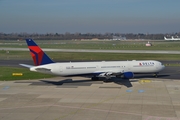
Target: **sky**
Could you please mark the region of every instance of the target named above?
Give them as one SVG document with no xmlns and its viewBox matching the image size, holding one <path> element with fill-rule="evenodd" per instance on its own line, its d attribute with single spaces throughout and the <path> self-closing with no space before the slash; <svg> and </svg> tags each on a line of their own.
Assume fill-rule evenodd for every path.
<svg viewBox="0 0 180 120">
<path fill-rule="evenodd" d="M 22 32 L 31 33 L 64 33 L 68 32 L 73 33 L 137 33 L 147 33 L 151 34 L 162 33 L 173 33 L 180 32 L 180 0 L 0 0 L 0 32 L 5 33 L 24 33 Z"/>
</svg>

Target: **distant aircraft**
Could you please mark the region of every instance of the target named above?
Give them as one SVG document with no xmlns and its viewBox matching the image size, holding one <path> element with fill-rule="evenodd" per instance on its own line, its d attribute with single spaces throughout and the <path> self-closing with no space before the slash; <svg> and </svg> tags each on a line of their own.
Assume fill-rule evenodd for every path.
<svg viewBox="0 0 180 120">
<path fill-rule="evenodd" d="M 129 61 L 110 61 L 90 62 L 68 62 L 56 63 L 51 60 L 41 49 L 32 39 L 26 39 L 27 44 L 34 62 L 35 66 L 25 64 L 21 64 L 19 65 L 29 68 L 31 72 L 32 71 L 48 74 L 52 74 L 62 76 L 85 76 L 90 75 L 92 78 L 92 80 L 97 80 L 101 77 L 106 77 L 105 81 L 107 81 L 112 77 L 122 77 L 128 79 L 133 78 L 135 73 L 148 73 L 157 75 L 160 71 L 164 69 L 165 67 L 161 62 L 153 60 L 147 60 L 135 61 L 137 60 Z"/>
<path fill-rule="evenodd" d="M 172 36 L 173 37 L 169 38 L 164 37 L 164 41 L 165 40 L 173 41 L 180 40 L 180 38 L 175 38 Z"/>
</svg>

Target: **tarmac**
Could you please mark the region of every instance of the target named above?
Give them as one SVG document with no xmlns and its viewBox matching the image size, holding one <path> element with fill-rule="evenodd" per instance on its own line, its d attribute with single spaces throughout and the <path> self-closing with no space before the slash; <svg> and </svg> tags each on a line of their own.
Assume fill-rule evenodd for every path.
<svg viewBox="0 0 180 120">
<path fill-rule="evenodd" d="M 86 49 L 53 49 L 45 48 L 42 50 L 47 51 L 62 52 L 89 52 L 89 51 L 93 52 L 97 53 L 95 52 L 102 53 L 146 53 L 161 54 L 180 54 L 180 51 L 166 51 L 162 50 L 164 51 L 160 50 L 94 50 L 90 49 L 92 50 Z M 17 51 L 29 51 L 28 48 L 11 48 L 4 47 L 0 48 L 0 50 L 4 50 Z"/>
<path fill-rule="evenodd" d="M 180 81 L 177 79 L 172 80 L 167 79 L 157 78 L 140 78 L 130 79 L 129 81 L 133 86 L 125 86 L 126 80 L 119 80 L 115 79 L 105 84 L 103 81 L 92 81 L 88 78 L 80 77 L 70 77 L 66 78 L 62 77 L 56 77 L 56 78 L 36 80 L 10 81 L 0 81 L 0 120 L 180 120 Z"/>
<path fill-rule="evenodd" d="M 179 67 L 173 67 L 167 66 L 158 76 L 158 78 L 154 78 L 151 74 L 143 75 L 135 75 L 135 79 L 124 79 L 112 78 L 112 80 L 106 83 L 101 80 L 97 81 L 93 81 L 89 78 L 83 77 L 58 77 L 45 79 L 32 80 L 10 81 L 0 81 L 0 120 L 180 120 L 180 72 Z M 28 60 L 24 61 L 14 60 L 5 61 L 1 60 L 0 66 L 12 66 L 17 67 L 19 62 L 26 63 L 30 63 L 33 62 Z M 165 61 L 162 63 L 167 64 L 176 63 L 179 61 Z"/>
</svg>

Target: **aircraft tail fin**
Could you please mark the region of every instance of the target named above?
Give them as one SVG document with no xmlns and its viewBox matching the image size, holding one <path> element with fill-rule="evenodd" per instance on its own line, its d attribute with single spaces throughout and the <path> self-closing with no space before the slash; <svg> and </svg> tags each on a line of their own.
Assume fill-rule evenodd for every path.
<svg viewBox="0 0 180 120">
<path fill-rule="evenodd" d="M 31 54 L 33 60 L 35 65 L 37 66 L 40 65 L 49 64 L 50 63 L 54 63 L 44 52 L 32 39 L 26 39 L 27 44 Z"/>
<path fill-rule="evenodd" d="M 166 39 L 165 35 L 164 38 L 165 39 Z"/>
</svg>

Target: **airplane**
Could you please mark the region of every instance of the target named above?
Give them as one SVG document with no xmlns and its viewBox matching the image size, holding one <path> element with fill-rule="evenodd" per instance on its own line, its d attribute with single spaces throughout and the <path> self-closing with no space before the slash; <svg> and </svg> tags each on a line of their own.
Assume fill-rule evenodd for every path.
<svg viewBox="0 0 180 120">
<path fill-rule="evenodd" d="M 180 40 L 180 38 L 175 38 L 172 36 L 173 37 L 169 38 L 164 37 L 164 41 L 165 40 L 173 41 Z"/>
<path fill-rule="evenodd" d="M 40 47 L 31 39 L 26 39 L 27 44 L 30 51 L 30 53 L 34 62 L 34 65 L 20 64 L 22 66 L 26 67 L 30 69 L 30 71 L 38 72 L 47 74 L 51 74 L 61 76 L 85 76 L 90 75 L 92 80 L 97 80 L 102 77 L 106 79 L 103 81 L 107 81 L 111 79 L 111 77 L 118 77 L 128 79 L 134 78 L 134 74 L 143 73 L 147 74 L 147 73 L 151 74 L 155 74 L 156 78 L 158 74 L 158 73 L 164 69 L 165 67 L 161 62 L 154 60 L 142 60 L 138 61 L 134 60 L 130 61 L 110 61 L 90 62 L 65 62 L 57 63 L 50 59 Z"/>
</svg>

